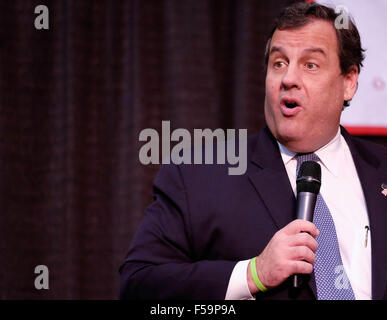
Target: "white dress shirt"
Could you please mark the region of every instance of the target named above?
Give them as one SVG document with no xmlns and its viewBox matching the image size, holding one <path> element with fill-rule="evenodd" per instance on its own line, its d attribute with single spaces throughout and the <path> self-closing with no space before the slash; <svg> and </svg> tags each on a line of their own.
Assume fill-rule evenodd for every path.
<svg viewBox="0 0 387 320">
<path fill-rule="evenodd" d="M 320 192 L 330 210 L 336 229 L 342 261 L 357 300 L 367 300 L 372 298 L 371 283 L 371 229 L 368 233 L 368 241 L 365 247 L 366 228 L 369 224 L 365 200 L 352 156 L 348 146 L 339 129 L 335 137 L 326 145 L 314 152 L 321 159 L 322 182 Z M 237 262 L 231 275 L 226 295 L 226 300 L 254 299 L 250 293 L 247 283 L 247 269 L 249 260 Z M 294 153 L 278 143 L 282 158 L 293 190 L 296 196 L 296 171 L 297 161 Z"/>
</svg>

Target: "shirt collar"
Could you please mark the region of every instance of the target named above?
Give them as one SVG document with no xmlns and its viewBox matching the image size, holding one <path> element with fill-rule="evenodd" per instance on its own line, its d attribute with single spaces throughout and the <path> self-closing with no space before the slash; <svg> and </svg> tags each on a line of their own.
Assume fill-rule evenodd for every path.
<svg viewBox="0 0 387 320">
<path fill-rule="evenodd" d="M 340 152 L 343 148 L 343 138 L 340 132 L 340 127 L 337 133 L 333 139 L 324 146 L 314 152 L 320 159 L 322 164 L 335 176 L 337 177 L 339 173 L 340 165 L 342 157 L 342 152 Z M 295 158 L 296 154 L 288 149 L 277 141 L 283 161 L 286 167 L 289 162 Z"/>
</svg>

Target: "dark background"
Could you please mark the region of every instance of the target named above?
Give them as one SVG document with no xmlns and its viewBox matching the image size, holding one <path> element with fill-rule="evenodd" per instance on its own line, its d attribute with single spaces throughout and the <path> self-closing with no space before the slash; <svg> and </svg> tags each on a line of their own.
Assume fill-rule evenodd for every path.
<svg viewBox="0 0 387 320">
<path fill-rule="evenodd" d="M 221 0 L 145 0 L 112 1 L 60 0 L 54 1 L 0 0 L 0 299 L 115 299 L 118 295 L 119 278 L 118 269 L 124 259 L 134 233 L 152 197 L 152 183 L 159 165 L 142 166 L 137 155 L 143 143 L 138 141 L 140 130 L 147 128 L 161 129 L 161 120 L 170 120 L 172 128 L 212 128 L 247 128 L 250 135 L 263 127 L 264 74 L 262 66 L 265 41 L 273 19 L 284 5 L 295 1 Z M 41 264 L 46 265 L 50 272 L 50 290 L 36 290 L 34 286 L 34 267 Z M 36 30 L 34 26 L 34 7 L 44 3 L 49 9 L 49 30 Z M 386 137 L 368 137 L 368 139 L 387 145 Z"/>
</svg>

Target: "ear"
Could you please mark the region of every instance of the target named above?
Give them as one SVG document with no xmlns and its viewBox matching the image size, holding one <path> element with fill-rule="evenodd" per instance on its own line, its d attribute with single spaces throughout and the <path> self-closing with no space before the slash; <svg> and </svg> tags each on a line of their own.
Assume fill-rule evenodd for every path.
<svg viewBox="0 0 387 320">
<path fill-rule="evenodd" d="M 344 75 L 344 100 L 349 101 L 352 99 L 355 93 L 357 88 L 359 71 L 357 66 L 354 65 L 350 67 L 350 68 L 346 75 Z"/>
</svg>

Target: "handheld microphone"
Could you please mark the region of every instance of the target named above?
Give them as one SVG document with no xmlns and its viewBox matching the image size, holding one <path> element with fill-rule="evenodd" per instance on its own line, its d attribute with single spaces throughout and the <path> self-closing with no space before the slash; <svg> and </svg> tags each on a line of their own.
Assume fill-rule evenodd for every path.
<svg viewBox="0 0 387 320">
<path fill-rule="evenodd" d="M 313 222 L 313 216 L 318 194 L 321 186 L 321 167 L 317 162 L 313 161 L 306 161 L 301 164 L 297 177 L 296 181 L 297 195 L 297 204 L 296 215 L 297 219 L 307 220 L 308 221 Z M 293 287 L 297 289 L 300 285 L 299 278 L 296 273 L 293 277 Z"/>
</svg>

